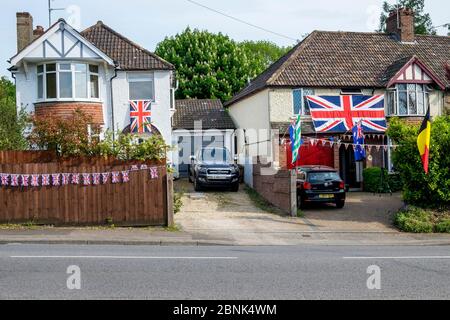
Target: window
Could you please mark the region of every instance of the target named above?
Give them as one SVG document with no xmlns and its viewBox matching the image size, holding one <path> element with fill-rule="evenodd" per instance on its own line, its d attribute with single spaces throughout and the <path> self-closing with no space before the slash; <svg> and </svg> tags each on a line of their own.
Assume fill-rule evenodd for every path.
<svg viewBox="0 0 450 320">
<path fill-rule="evenodd" d="M 66 100 L 94 98 L 99 99 L 99 72 L 98 66 L 79 63 L 62 62 L 56 63 L 42 64 L 37 66 L 37 80 L 38 100 L 55 100 L 59 99 Z"/>
<path fill-rule="evenodd" d="M 304 88 L 300 88 L 302 89 L 297 89 L 293 90 L 293 94 L 294 112 L 295 115 L 310 115 L 310 111 L 308 102 L 306 98 L 307 96 L 315 94 L 314 89 Z"/>
<path fill-rule="evenodd" d="M 429 105 L 429 88 L 427 85 L 419 84 L 397 84 L 395 88 L 388 91 L 386 101 L 388 115 L 405 116 L 410 116 L 425 115 Z"/>
<path fill-rule="evenodd" d="M 341 88 L 341 95 L 363 95 L 362 89 L 347 88 L 343 88 L 342 90 Z"/>
<path fill-rule="evenodd" d="M 154 93 L 154 87 L 153 74 L 141 74 L 138 73 L 134 74 L 128 74 L 129 90 L 129 100 L 155 100 Z"/>
</svg>

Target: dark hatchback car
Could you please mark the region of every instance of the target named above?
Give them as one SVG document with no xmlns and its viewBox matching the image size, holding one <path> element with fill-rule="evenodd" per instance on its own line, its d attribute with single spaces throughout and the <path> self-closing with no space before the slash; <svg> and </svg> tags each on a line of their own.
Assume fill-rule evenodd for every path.
<svg viewBox="0 0 450 320">
<path fill-rule="evenodd" d="M 195 191 L 200 191 L 204 188 L 209 187 L 224 187 L 231 188 L 232 191 L 237 192 L 239 191 L 240 177 L 240 170 L 237 164 L 235 164 L 228 149 L 224 148 L 203 148 L 198 151 L 195 156 L 191 157 L 191 164 L 189 172 L 189 180 L 194 183 L 194 187 Z"/>
<path fill-rule="evenodd" d="M 299 208 L 304 208 L 309 203 L 334 203 L 339 209 L 344 207 L 346 198 L 345 184 L 336 170 L 330 167 L 322 166 L 305 166 L 298 169 L 297 180 L 297 200 Z"/>
</svg>

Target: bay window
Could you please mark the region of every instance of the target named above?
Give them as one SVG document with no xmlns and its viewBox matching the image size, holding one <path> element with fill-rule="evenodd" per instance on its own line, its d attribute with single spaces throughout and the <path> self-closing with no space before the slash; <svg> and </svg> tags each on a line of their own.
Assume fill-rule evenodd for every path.
<svg viewBox="0 0 450 320">
<path fill-rule="evenodd" d="M 59 63 L 52 63 L 42 64 L 37 66 L 37 80 L 38 100 L 76 100 L 99 99 L 99 71 L 98 66 L 81 63 L 61 62 Z"/>
<path fill-rule="evenodd" d="M 426 114 L 429 104 L 429 94 L 430 90 L 428 86 L 423 84 L 397 84 L 395 88 L 388 91 L 386 101 L 388 115 L 395 116 L 421 116 Z"/>
</svg>

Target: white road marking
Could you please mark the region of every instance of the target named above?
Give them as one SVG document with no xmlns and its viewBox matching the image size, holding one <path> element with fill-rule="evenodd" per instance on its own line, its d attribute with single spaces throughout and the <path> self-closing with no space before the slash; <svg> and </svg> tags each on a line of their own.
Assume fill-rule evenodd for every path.
<svg viewBox="0 0 450 320">
<path fill-rule="evenodd" d="M 407 260 L 405 259 L 414 260 L 429 260 L 446 259 L 450 259 L 450 256 L 401 256 L 399 257 L 343 257 L 343 259 L 350 260 Z"/>
<path fill-rule="evenodd" d="M 125 260 L 129 259 L 130 260 L 235 260 L 239 258 L 235 257 L 175 257 L 141 256 L 10 256 L 10 258 L 15 259 L 92 259 Z"/>
</svg>

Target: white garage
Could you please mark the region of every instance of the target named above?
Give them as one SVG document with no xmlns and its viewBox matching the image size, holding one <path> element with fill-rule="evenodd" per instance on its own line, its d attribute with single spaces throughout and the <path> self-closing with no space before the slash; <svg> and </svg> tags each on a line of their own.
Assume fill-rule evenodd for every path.
<svg viewBox="0 0 450 320">
<path fill-rule="evenodd" d="M 172 135 L 173 139 L 173 161 L 175 169 L 180 177 L 187 177 L 190 163 L 190 158 L 199 149 L 203 147 L 226 147 L 234 157 L 235 151 L 235 145 L 234 140 L 235 126 L 231 118 L 228 113 L 224 108 L 220 100 L 202 99 L 190 99 L 186 100 L 176 100 L 176 111 L 173 117 L 172 124 L 173 131 Z"/>
</svg>

